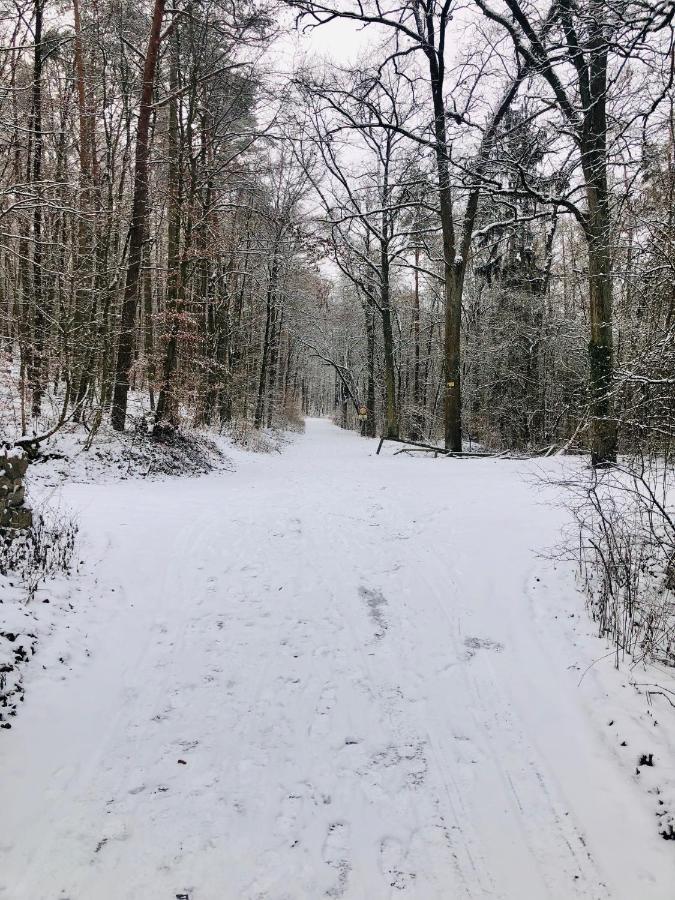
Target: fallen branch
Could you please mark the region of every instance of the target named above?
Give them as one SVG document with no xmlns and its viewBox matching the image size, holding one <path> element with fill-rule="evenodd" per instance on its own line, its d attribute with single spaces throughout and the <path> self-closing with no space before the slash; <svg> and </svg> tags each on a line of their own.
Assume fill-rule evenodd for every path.
<svg viewBox="0 0 675 900">
<path fill-rule="evenodd" d="M 404 452 L 414 452 L 414 450 L 418 450 L 455 458 L 482 458 L 519 460 L 527 457 L 508 454 L 508 452 L 494 453 L 483 451 L 453 451 L 432 445 L 405 439 L 382 436 L 379 442 L 376 455 L 379 455 L 385 441 L 403 444 L 407 446 L 395 452 L 394 455 Z"/>
<path fill-rule="evenodd" d="M 66 423 L 72 419 L 81 408 L 83 401 L 81 401 L 75 405 L 69 414 L 67 414 L 67 409 L 70 397 L 70 390 L 68 386 L 65 394 L 62 409 L 57 423 L 49 430 L 39 435 L 34 434 L 30 437 L 26 436 L 17 439 L 12 442 L 13 446 L 20 447 L 29 451 L 35 452 L 41 443 L 49 439 L 61 429 Z"/>
<path fill-rule="evenodd" d="M 650 683 L 639 683 L 635 682 L 634 685 L 637 688 L 644 688 L 649 702 L 651 703 L 651 697 L 657 695 L 662 696 L 669 702 L 671 706 L 675 708 L 675 692 L 661 685 Z"/>
</svg>

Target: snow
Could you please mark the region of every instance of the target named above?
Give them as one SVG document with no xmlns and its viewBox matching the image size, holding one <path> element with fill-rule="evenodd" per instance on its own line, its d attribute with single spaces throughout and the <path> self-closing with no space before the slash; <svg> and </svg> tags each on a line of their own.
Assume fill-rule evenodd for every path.
<svg viewBox="0 0 675 900">
<path fill-rule="evenodd" d="M 31 468 L 31 484 L 41 486 L 56 486 L 65 481 L 105 483 L 133 478 L 164 479 L 169 475 L 196 475 L 229 467 L 229 461 L 219 448 L 211 436 L 191 430 L 179 431 L 170 441 L 156 441 L 148 432 L 140 430 L 117 433 L 109 426 L 103 426 L 97 431 L 92 447 L 87 446 L 89 435 L 80 425 L 68 425 L 43 444 L 40 455 Z"/>
<path fill-rule="evenodd" d="M 228 451 L 238 468 L 194 478 L 63 485 L 55 494 L 78 515 L 88 573 L 78 576 L 76 604 L 26 669 L 26 699 L 10 731 L 0 731 L 0 897 L 9 900 L 143 900 L 186 895 L 192 900 L 307 900 L 322 898 L 452 900 L 464 898 L 671 900 L 675 883 L 675 843 L 658 837 L 657 808 L 675 782 L 673 712 L 662 697 L 649 699 L 630 685 L 627 672 L 614 671 L 605 645 L 594 637 L 569 567 L 537 555 L 557 542 L 565 512 L 544 502 L 552 489 L 532 482 L 532 462 L 407 458 L 320 420 L 308 420 L 306 433 L 277 455 Z M 580 462 L 547 459 L 548 470 Z M 637 764 L 652 752 L 654 767 Z"/>
</svg>

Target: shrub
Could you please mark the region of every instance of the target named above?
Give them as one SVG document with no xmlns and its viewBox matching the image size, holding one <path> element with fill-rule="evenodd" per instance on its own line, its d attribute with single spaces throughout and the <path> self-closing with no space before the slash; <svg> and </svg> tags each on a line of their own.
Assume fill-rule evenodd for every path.
<svg viewBox="0 0 675 900">
<path fill-rule="evenodd" d="M 69 573 L 71 566 L 78 528 L 75 521 L 49 508 L 39 511 L 34 511 L 33 526 L 25 531 L 0 530 L 0 574 L 7 576 L 11 574 L 19 579 L 27 591 L 27 599 L 32 601 L 41 583 L 60 573 Z"/>
<path fill-rule="evenodd" d="M 675 525 L 672 506 L 675 473 L 671 466 L 662 461 L 638 456 L 622 466 L 603 472 L 592 471 L 588 479 L 571 485 L 575 498 L 573 507 L 578 527 L 578 561 L 592 617 L 598 624 L 600 634 L 611 639 L 615 647 L 617 663 L 622 653 L 675 666 Z"/>
</svg>

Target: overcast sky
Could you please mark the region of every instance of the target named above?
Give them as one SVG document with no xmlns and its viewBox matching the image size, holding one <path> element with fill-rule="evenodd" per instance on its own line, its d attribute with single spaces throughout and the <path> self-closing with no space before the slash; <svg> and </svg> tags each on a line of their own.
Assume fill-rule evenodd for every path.
<svg viewBox="0 0 675 900">
<path fill-rule="evenodd" d="M 277 43 L 276 54 L 283 68 L 291 67 L 305 57 L 329 59 L 341 65 L 349 64 L 378 39 L 376 28 L 372 26 L 366 29 L 351 21 L 345 20 L 335 20 L 322 26 L 305 29 L 301 32 L 292 31 Z M 294 16 L 287 14 L 286 20 L 291 27 L 294 22 Z"/>
</svg>

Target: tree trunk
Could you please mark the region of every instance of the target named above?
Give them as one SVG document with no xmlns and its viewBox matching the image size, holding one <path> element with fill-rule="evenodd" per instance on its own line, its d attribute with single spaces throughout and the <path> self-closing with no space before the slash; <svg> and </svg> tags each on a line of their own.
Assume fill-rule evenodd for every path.
<svg viewBox="0 0 675 900">
<path fill-rule="evenodd" d="M 148 383 L 149 402 L 151 411 L 155 410 L 154 380 L 156 376 L 154 354 L 154 315 L 152 285 L 150 266 L 150 258 L 145 261 L 145 271 L 143 277 L 144 311 L 144 347 L 146 363 L 146 372 Z"/>
<path fill-rule="evenodd" d="M 149 129 L 152 110 L 153 89 L 161 36 L 161 27 L 166 0 L 155 0 L 154 8 L 143 72 L 143 82 L 136 140 L 134 182 L 127 269 L 120 330 L 111 415 L 111 426 L 118 431 L 124 430 L 128 400 L 129 382 L 138 297 L 139 276 L 148 215 L 148 191 Z"/>
<path fill-rule="evenodd" d="M 589 87 L 591 103 L 584 111 L 584 122 L 580 145 L 588 206 L 588 224 L 586 230 L 589 267 L 589 288 L 591 335 L 589 345 L 589 358 L 591 405 L 591 458 L 593 466 L 602 467 L 615 464 L 617 451 L 617 428 L 612 413 L 611 391 L 613 376 L 612 290 L 611 232 L 606 151 L 607 124 L 606 117 L 607 79 L 607 49 L 600 9 L 596 8 L 589 54 Z"/>
<path fill-rule="evenodd" d="M 42 175 L 43 142 L 42 125 L 42 79 L 43 59 L 42 36 L 44 0 L 35 0 L 34 64 L 32 88 L 32 124 L 34 145 L 32 163 L 32 181 L 35 194 L 35 204 L 33 216 L 33 290 L 34 326 L 33 345 L 29 378 L 32 394 L 32 416 L 37 419 L 40 414 L 43 390 L 44 367 L 45 317 L 43 290 L 43 255 L 42 234 L 43 214 L 41 181 Z"/>
<path fill-rule="evenodd" d="M 413 353 L 413 403 L 414 407 L 412 419 L 412 438 L 417 441 L 422 438 L 424 431 L 424 418 L 421 406 L 420 375 L 420 305 L 419 282 L 419 272 L 420 252 L 419 247 L 415 247 L 414 256 L 415 261 L 412 318 Z"/>
<path fill-rule="evenodd" d="M 268 406 L 267 425 L 271 428 L 274 421 L 274 414 L 279 406 L 280 391 L 279 378 L 279 362 L 281 354 L 281 349 L 284 319 L 282 306 L 281 310 L 275 306 L 273 318 L 271 338 L 268 398 Z"/>
<path fill-rule="evenodd" d="M 174 21 L 173 32 L 171 38 L 171 55 L 169 85 L 170 94 L 168 132 L 168 208 L 166 313 L 170 326 L 164 355 L 162 383 L 156 407 L 156 423 L 176 424 L 176 404 L 172 389 L 173 376 L 177 366 L 179 319 L 179 295 L 182 290 L 180 266 L 180 233 L 181 187 L 178 124 L 178 99 L 176 95 L 179 88 L 178 79 L 178 34 L 177 25 Z"/>
<path fill-rule="evenodd" d="M 455 261 L 455 242 L 452 200 L 449 175 L 447 137 L 445 123 L 445 108 L 443 96 L 443 61 L 437 62 L 434 51 L 427 53 L 429 62 L 434 113 L 435 152 L 437 167 L 439 201 L 444 263 L 444 293 L 445 305 L 444 328 L 444 443 L 446 449 L 458 452 L 462 450 L 460 356 L 461 292 L 463 281 L 463 260 Z"/>
<path fill-rule="evenodd" d="M 377 427 L 375 408 L 375 332 L 374 309 L 371 301 L 367 299 L 364 305 L 366 324 L 367 346 L 367 416 L 365 424 L 365 435 L 369 437 L 376 437 Z"/>
<path fill-rule="evenodd" d="M 387 209 L 390 199 L 388 164 L 390 156 L 390 136 L 386 135 L 387 149 L 383 174 L 382 191 L 382 206 L 380 252 L 380 306 L 382 318 L 385 386 L 385 432 L 387 437 L 399 438 L 399 426 L 396 396 L 396 380 L 391 305 L 389 242 L 391 232 L 390 223 L 391 212 Z"/>
<path fill-rule="evenodd" d="M 89 380 L 92 376 L 92 361 L 91 330 L 94 301 L 91 294 L 94 287 L 95 267 L 95 229 L 92 222 L 94 211 L 93 197 L 94 187 L 94 163 L 95 151 L 93 138 L 94 126 L 87 102 L 87 69 L 85 64 L 79 0 L 73 0 L 73 11 L 75 32 L 74 53 L 79 129 L 80 189 L 80 213 L 78 225 L 77 258 L 77 274 L 73 321 L 71 375 L 75 386 L 74 395 L 75 402 L 74 421 L 81 422 L 83 405 Z"/>
<path fill-rule="evenodd" d="M 616 462 L 617 444 L 617 431 L 612 409 L 611 390 L 613 374 L 612 297 L 611 255 L 608 217 L 601 213 L 589 228 L 588 245 L 591 337 L 589 343 L 589 361 L 591 404 L 591 454 L 592 464 L 597 467 L 609 466 Z M 588 192 L 589 204 L 598 202 L 592 188 Z M 604 223 L 596 220 L 608 219 Z"/>
<path fill-rule="evenodd" d="M 399 437 L 399 428 L 396 398 L 396 387 L 394 353 L 393 336 L 390 297 L 388 245 L 383 240 L 381 255 L 381 294 L 380 298 L 383 332 L 384 365 L 385 385 L 385 432 L 387 437 L 394 438 Z"/>
<path fill-rule="evenodd" d="M 258 429 L 262 427 L 264 421 L 266 388 L 268 376 L 268 369 L 271 339 L 271 331 L 273 325 L 277 272 L 277 250 L 275 246 L 273 253 L 271 269 L 266 298 L 266 320 L 262 351 L 261 366 L 254 420 L 254 426 Z"/>
</svg>

